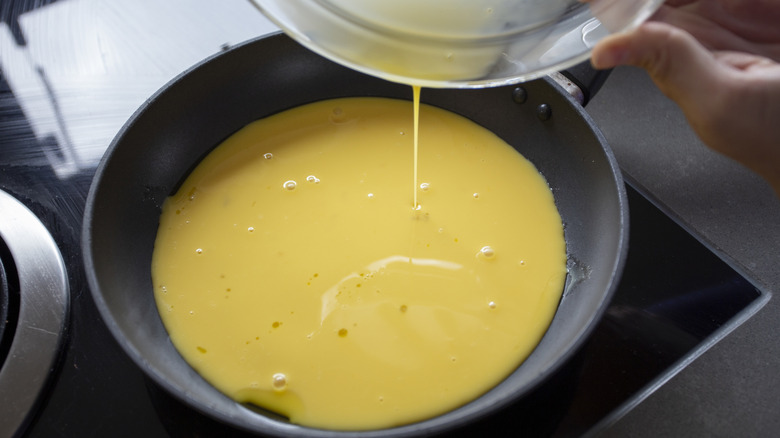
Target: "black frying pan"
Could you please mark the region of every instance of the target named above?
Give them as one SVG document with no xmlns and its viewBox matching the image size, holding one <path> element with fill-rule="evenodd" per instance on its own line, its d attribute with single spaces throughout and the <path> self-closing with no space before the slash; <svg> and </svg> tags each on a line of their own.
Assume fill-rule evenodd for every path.
<svg viewBox="0 0 780 438">
<path fill-rule="evenodd" d="M 98 169 L 87 201 L 83 234 L 84 257 L 90 289 L 105 322 L 124 350 L 153 381 L 188 405 L 216 419 L 240 429 L 276 436 L 406 436 L 448 431 L 485 416 L 526 395 L 559 368 L 583 342 L 603 312 L 619 279 L 627 247 L 627 203 L 619 170 L 605 141 L 581 106 L 550 79 L 542 79 L 521 85 L 524 92 L 516 92 L 516 86 L 476 90 L 423 90 L 423 101 L 466 116 L 496 133 L 534 163 L 547 180 L 553 192 L 564 223 L 570 266 L 566 289 L 550 329 L 534 352 L 510 377 L 482 397 L 450 413 L 418 423 L 381 431 L 352 433 L 317 430 L 297 426 L 232 401 L 203 380 L 176 352 L 157 313 L 150 274 L 151 258 L 162 203 L 203 156 L 231 134 L 252 121 L 289 108 L 324 99 L 351 96 L 376 96 L 411 99 L 411 88 L 354 72 L 313 54 L 285 36 L 277 35 L 248 42 L 207 60 L 172 81 L 145 103 L 119 132 Z M 539 107 L 546 104 L 550 111 L 539 117 Z"/>
</svg>

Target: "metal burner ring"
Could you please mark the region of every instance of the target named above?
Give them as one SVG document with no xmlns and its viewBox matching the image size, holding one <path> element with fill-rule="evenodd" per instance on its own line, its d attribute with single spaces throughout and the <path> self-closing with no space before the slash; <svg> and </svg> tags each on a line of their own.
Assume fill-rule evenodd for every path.
<svg viewBox="0 0 780 438">
<path fill-rule="evenodd" d="M 7 356 L 0 370 L 0 404 L 3 414 L 0 420 L 0 436 L 16 436 L 26 424 L 51 373 L 60 348 L 69 313 L 69 289 L 64 262 L 56 244 L 44 225 L 27 207 L 10 195 L 0 189 L 0 238 L 4 241 L 10 252 L 17 271 L 19 286 L 19 310 L 13 339 Z"/>
</svg>

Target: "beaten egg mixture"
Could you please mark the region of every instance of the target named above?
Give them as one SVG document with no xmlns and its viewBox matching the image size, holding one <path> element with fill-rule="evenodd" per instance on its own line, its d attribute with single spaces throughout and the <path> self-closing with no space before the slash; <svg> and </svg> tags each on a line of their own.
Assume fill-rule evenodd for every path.
<svg viewBox="0 0 780 438">
<path fill-rule="evenodd" d="M 561 296 L 566 274 L 566 254 L 562 223 L 546 182 L 533 165 L 491 132 L 458 115 L 426 105 L 420 106 L 419 175 L 412 173 L 413 120 L 411 102 L 378 98 L 349 98 L 312 103 L 259 120 L 240 130 L 208 155 L 164 204 L 153 256 L 152 273 L 158 309 L 172 341 L 184 358 L 209 382 L 233 399 L 285 415 L 294 423 L 318 428 L 356 430 L 392 427 L 436 416 L 475 399 L 507 377 L 534 349 L 549 325 Z"/>
</svg>

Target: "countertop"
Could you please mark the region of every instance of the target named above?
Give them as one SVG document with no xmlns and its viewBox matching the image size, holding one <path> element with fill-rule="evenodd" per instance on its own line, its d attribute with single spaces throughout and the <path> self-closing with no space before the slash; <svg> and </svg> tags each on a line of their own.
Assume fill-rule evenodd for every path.
<svg viewBox="0 0 780 438">
<path fill-rule="evenodd" d="M 245 0 L 166 0 L 33 0 L 0 2 L 0 72 L 37 139 L 54 139 L 61 147 L 58 153 L 40 155 L 62 179 L 96 166 L 114 135 L 140 104 L 164 84 L 191 65 L 230 46 L 276 29 Z M 587 108 L 613 149 L 627 180 L 770 297 L 780 289 L 780 200 L 764 181 L 738 164 L 707 149 L 696 139 L 678 108 L 655 88 L 643 71 L 619 67 Z M 680 371 L 607 428 L 605 436 L 766 436 L 780 434 L 780 378 L 776 377 L 780 364 L 780 304 L 772 297 L 764 306 L 734 329 L 712 340 L 696 359 L 679 367 Z"/>
<path fill-rule="evenodd" d="M 706 148 L 689 128 L 681 111 L 655 88 L 646 73 L 632 68 L 621 68 L 613 72 L 604 87 L 587 108 L 613 149 L 626 179 L 632 182 L 667 213 L 763 291 L 773 295 L 780 292 L 780 200 L 766 182 L 739 164 Z M 618 437 L 681 436 L 733 437 L 772 436 L 780 433 L 780 379 L 777 374 L 780 369 L 780 304 L 774 296 L 754 315 L 710 348 L 611 427 L 605 435 Z"/>
</svg>

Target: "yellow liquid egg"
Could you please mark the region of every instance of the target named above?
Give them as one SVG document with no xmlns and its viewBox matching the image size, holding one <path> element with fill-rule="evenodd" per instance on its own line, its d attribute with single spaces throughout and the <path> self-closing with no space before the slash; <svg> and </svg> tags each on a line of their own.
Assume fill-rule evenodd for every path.
<svg viewBox="0 0 780 438">
<path fill-rule="evenodd" d="M 256 121 L 234 134 L 205 158 L 164 205 L 151 267 L 158 309 L 174 345 L 191 366 L 218 389 L 239 402 L 252 404 L 288 417 L 294 423 L 317 428 L 351 430 L 387 428 L 430 418 L 468 403 L 501 382 L 531 353 L 548 327 L 560 300 L 566 273 L 566 252 L 561 220 L 547 184 L 534 166 L 494 134 L 459 115 L 421 104 L 418 184 L 412 192 L 413 131 L 411 102 L 379 98 L 346 98 L 309 104 Z"/>
</svg>

